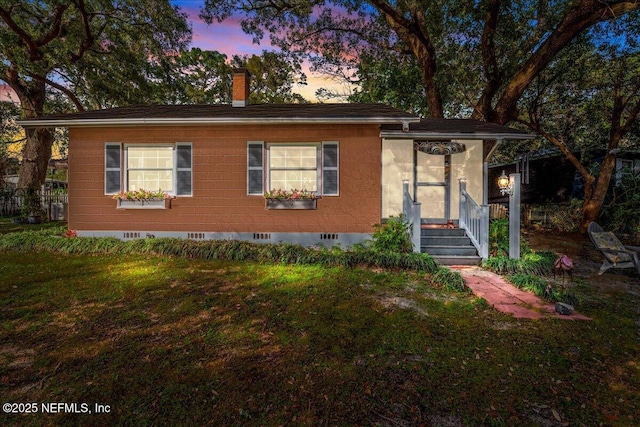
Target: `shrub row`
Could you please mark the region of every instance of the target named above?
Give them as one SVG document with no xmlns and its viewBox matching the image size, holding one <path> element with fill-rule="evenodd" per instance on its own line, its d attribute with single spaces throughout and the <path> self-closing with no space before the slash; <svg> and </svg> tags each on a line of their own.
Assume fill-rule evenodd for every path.
<svg viewBox="0 0 640 427">
<path fill-rule="evenodd" d="M 552 271 L 554 262 L 557 256 L 551 252 L 530 252 L 522 254 L 520 259 L 512 259 L 506 256 L 491 257 L 483 261 L 482 267 L 501 275 L 520 274 L 547 275 Z"/>
<path fill-rule="evenodd" d="M 378 251 L 364 245 L 355 246 L 352 250 L 346 250 L 336 247 L 329 249 L 321 247 L 307 247 L 291 244 L 262 244 L 233 240 L 215 240 L 197 241 L 173 238 L 152 238 L 123 241 L 114 238 L 62 237 L 60 230 L 43 230 L 43 231 L 11 233 L 0 236 L 0 250 L 25 251 L 47 251 L 71 254 L 129 254 L 173 256 L 209 260 L 243 261 L 290 264 L 310 264 L 328 266 L 363 266 L 396 269 L 405 269 L 431 273 L 437 272 L 439 264 L 427 254 L 415 253 L 400 253 L 388 251 Z"/>
</svg>

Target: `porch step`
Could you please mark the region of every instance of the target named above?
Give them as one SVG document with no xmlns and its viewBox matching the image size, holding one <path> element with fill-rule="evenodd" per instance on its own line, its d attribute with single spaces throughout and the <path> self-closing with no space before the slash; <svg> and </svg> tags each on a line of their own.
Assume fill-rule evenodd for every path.
<svg viewBox="0 0 640 427">
<path fill-rule="evenodd" d="M 423 228 L 421 231 L 421 251 L 430 255 L 442 265 L 475 265 L 479 264 L 481 260 L 475 247 L 467 236 L 465 230 L 460 228 Z"/>
<path fill-rule="evenodd" d="M 427 237 L 423 236 L 421 239 L 421 244 L 425 246 L 438 246 L 442 245 L 449 246 L 468 246 L 472 245 L 471 241 L 468 237 L 464 236 L 431 236 Z"/>
</svg>

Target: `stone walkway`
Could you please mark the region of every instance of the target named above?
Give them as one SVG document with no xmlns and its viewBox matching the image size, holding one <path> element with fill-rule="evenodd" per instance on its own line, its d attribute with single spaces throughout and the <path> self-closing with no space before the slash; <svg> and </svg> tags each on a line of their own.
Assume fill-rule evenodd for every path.
<svg viewBox="0 0 640 427">
<path fill-rule="evenodd" d="M 555 311 L 555 305 L 543 301 L 532 293 L 518 289 L 499 275 L 482 269 L 478 267 L 460 266 L 451 266 L 450 268 L 460 273 L 469 287 L 476 296 L 484 298 L 488 303 L 500 312 L 511 314 L 514 318 L 529 319 L 554 318 L 570 320 L 592 320 L 587 317 L 576 312 L 570 315 L 561 315 Z"/>
</svg>

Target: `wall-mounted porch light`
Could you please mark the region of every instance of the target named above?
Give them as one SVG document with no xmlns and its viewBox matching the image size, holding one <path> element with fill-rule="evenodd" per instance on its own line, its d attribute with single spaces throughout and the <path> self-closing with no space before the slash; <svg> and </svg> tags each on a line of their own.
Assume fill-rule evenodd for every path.
<svg viewBox="0 0 640 427">
<path fill-rule="evenodd" d="M 513 191 L 513 182 L 510 177 L 506 175 L 504 170 L 503 170 L 497 181 L 498 186 L 500 191 L 503 196 L 506 195 L 512 195 Z"/>
</svg>

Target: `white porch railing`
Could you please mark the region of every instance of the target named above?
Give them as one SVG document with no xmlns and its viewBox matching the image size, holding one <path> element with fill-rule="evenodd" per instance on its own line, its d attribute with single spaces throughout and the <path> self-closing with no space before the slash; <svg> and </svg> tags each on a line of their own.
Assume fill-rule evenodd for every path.
<svg viewBox="0 0 640 427">
<path fill-rule="evenodd" d="M 413 250 L 415 252 L 421 252 L 421 203 L 417 202 L 414 202 L 409 192 L 409 180 L 403 180 L 403 215 L 405 220 L 409 222 L 411 231 Z"/>
<path fill-rule="evenodd" d="M 479 256 L 483 259 L 487 259 L 489 254 L 488 242 L 489 236 L 489 205 L 479 206 L 466 191 L 466 179 L 462 177 L 459 181 L 460 187 L 460 191 L 459 222 L 459 226 L 467 231 L 467 234 L 478 251 Z"/>
</svg>

